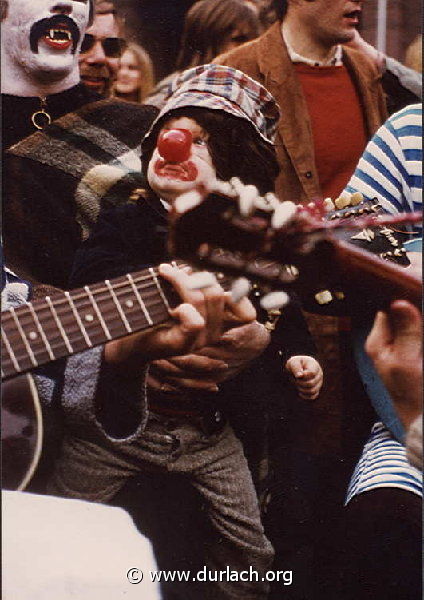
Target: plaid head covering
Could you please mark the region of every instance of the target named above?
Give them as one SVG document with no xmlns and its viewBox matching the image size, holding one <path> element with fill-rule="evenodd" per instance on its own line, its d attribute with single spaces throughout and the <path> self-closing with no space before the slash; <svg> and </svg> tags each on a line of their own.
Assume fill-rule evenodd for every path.
<svg viewBox="0 0 424 600">
<path fill-rule="evenodd" d="M 156 130 L 156 126 L 169 112 L 182 107 L 197 107 L 215 110 L 221 110 L 250 122 L 262 138 L 269 144 L 273 144 L 280 112 L 277 104 L 272 95 L 260 84 L 242 72 L 227 66 L 208 64 L 186 70 L 176 77 L 171 83 L 167 100 L 146 136 L 145 141 Z"/>
</svg>

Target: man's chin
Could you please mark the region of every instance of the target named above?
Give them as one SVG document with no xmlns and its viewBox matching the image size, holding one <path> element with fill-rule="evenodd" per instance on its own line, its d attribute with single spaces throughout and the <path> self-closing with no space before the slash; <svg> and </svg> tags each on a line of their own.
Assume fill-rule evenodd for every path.
<svg viewBox="0 0 424 600">
<path fill-rule="evenodd" d="M 81 82 L 89 89 L 102 95 L 106 94 L 107 86 L 107 82 L 103 79 L 93 79 L 89 78 L 81 77 Z"/>
<path fill-rule="evenodd" d="M 335 42 L 335 44 L 345 44 L 350 42 L 354 39 L 356 30 L 355 26 L 350 28 L 343 30 L 345 31 L 340 31 Z"/>
</svg>

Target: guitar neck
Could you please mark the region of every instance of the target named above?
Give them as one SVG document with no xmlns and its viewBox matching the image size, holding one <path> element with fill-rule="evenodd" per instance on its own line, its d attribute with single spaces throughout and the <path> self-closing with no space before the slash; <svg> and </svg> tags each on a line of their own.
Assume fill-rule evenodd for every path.
<svg viewBox="0 0 424 600">
<path fill-rule="evenodd" d="M 349 288 L 354 288 L 365 294 L 364 303 L 368 298 L 373 305 L 383 308 L 393 299 L 404 299 L 409 301 L 421 310 L 422 306 L 422 280 L 404 268 L 363 251 L 346 242 L 338 241 L 334 249 L 334 256 L 341 278 Z"/>
<path fill-rule="evenodd" d="M 118 338 L 162 323 L 169 319 L 169 309 L 175 306 L 177 300 L 169 285 L 158 277 L 157 270 L 152 268 L 126 275 L 116 279 L 62 293 L 3 311 L 1 316 L 2 326 L 2 380 L 53 361 L 94 347 Z"/>
</svg>

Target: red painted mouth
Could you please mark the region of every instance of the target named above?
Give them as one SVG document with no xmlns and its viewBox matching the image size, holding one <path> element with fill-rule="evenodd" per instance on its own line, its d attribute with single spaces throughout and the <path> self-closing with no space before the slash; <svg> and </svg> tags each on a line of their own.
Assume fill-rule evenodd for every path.
<svg viewBox="0 0 424 600">
<path fill-rule="evenodd" d="M 168 162 L 161 158 L 156 161 L 154 168 L 155 175 L 169 179 L 187 182 L 195 181 L 198 175 L 198 171 L 195 165 L 190 161 L 182 163 L 176 163 Z"/>
<path fill-rule="evenodd" d="M 49 29 L 41 38 L 44 44 L 48 46 L 57 50 L 65 50 L 71 47 L 73 44 L 72 34 L 69 28 L 65 25 L 59 25 Z"/>
</svg>

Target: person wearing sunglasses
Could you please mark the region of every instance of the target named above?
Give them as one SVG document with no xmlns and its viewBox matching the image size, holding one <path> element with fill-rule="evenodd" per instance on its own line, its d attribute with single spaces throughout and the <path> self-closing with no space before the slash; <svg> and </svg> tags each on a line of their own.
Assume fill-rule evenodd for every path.
<svg viewBox="0 0 424 600">
<path fill-rule="evenodd" d="M 98 93 L 105 97 L 110 95 L 112 85 L 116 78 L 119 67 L 120 58 L 126 45 L 125 41 L 120 35 L 120 24 L 115 10 L 108 1 L 97 5 L 93 23 L 86 33 L 82 41 L 79 59 L 80 74 L 82 83 L 89 89 Z"/>
</svg>

